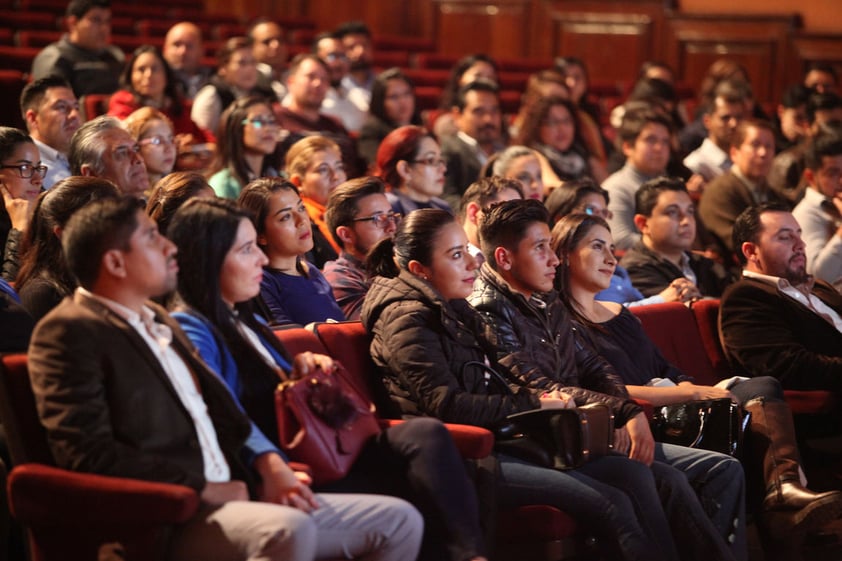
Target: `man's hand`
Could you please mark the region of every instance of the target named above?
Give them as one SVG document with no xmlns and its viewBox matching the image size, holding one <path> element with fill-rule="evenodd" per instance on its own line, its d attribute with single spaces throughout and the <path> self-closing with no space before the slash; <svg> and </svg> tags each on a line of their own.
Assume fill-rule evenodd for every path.
<svg viewBox="0 0 842 561">
<path fill-rule="evenodd" d="M 631 442 L 631 447 L 629 453 L 629 458 L 647 465 L 651 465 L 654 459 L 654 447 L 655 443 L 650 428 L 648 420 L 642 411 L 626 423 L 625 428 L 627 429 Z"/>
<path fill-rule="evenodd" d="M 255 466 L 262 479 L 262 487 L 259 500 L 293 507 L 306 512 L 310 512 L 320 507 L 309 485 L 312 479 L 305 473 L 293 471 L 277 453 L 268 453 L 260 456 L 255 460 Z"/>
</svg>

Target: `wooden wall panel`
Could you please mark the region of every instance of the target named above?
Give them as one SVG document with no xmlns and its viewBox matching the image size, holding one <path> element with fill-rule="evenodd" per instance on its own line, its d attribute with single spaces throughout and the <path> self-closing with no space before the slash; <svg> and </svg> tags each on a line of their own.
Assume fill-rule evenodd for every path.
<svg viewBox="0 0 842 561">
<path fill-rule="evenodd" d="M 709 16 L 674 15 L 668 19 L 669 34 L 663 47 L 664 59 L 676 69 L 680 80 L 698 89 L 710 64 L 720 58 L 733 59 L 746 67 L 753 85 L 755 97 L 762 102 L 776 100 L 779 94 L 788 83 L 798 78 L 792 64 L 793 57 L 792 42 L 796 22 L 794 18 L 782 17 L 758 17 L 728 18 Z"/>
<path fill-rule="evenodd" d="M 528 44 L 531 5 L 534 0 L 506 0 L 502 1 L 474 0 L 431 0 L 434 7 L 435 36 L 440 52 L 444 54 L 461 55 L 478 52 L 485 52 L 493 57 L 506 58 L 522 58 L 530 55 Z"/>
<path fill-rule="evenodd" d="M 837 71 L 838 75 L 842 76 L 842 35 L 831 36 L 823 35 L 810 35 L 804 34 L 797 36 L 794 40 L 794 47 L 797 58 L 798 71 L 803 72 L 811 62 L 818 62 L 829 63 L 833 65 Z"/>
</svg>

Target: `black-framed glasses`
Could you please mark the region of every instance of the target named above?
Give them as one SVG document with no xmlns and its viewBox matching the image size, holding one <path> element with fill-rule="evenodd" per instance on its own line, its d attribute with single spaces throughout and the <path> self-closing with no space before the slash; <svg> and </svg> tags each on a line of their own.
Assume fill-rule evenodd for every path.
<svg viewBox="0 0 842 561">
<path fill-rule="evenodd" d="M 245 125 L 249 123 L 253 125 L 257 130 L 265 126 L 278 126 L 278 122 L 274 116 L 256 116 L 258 117 L 247 118 L 243 119 L 241 124 Z"/>
<path fill-rule="evenodd" d="M 383 213 L 377 214 L 367 217 L 353 219 L 352 222 L 366 222 L 364 221 L 372 222 L 377 227 L 383 229 L 389 224 L 396 226 L 400 223 L 402 216 L 400 213 L 393 212 L 391 213 Z"/>
<path fill-rule="evenodd" d="M 36 171 L 42 178 L 47 174 L 48 167 L 44 165 L 20 164 L 15 165 L 5 165 L 0 165 L 0 169 L 17 169 L 21 179 L 30 179 Z"/>
<path fill-rule="evenodd" d="M 442 166 L 446 167 L 446 161 L 440 157 L 438 158 L 431 156 L 426 158 L 413 160 L 410 162 L 416 164 L 421 164 L 430 167 L 437 167 Z"/>
</svg>

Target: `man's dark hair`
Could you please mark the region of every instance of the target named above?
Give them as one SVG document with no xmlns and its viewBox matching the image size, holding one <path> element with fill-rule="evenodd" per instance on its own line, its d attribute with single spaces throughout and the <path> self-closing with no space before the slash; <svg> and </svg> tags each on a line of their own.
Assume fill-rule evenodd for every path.
<svg viewBox="0 0 842 561">
<path fill-rule="evenodd" d="M 747 138 L 749 129 L 754 128 L 760 130 L 767 130 L 774 138 L 775 132 L 773 125 L 769 122 L 765 120 L 752 118 L 748 118 L 741 121 L 737 126 L 731 138 L 731 142 L 730 146 L 733 148 L 739 148 L 744 143 L 746 138 Z"/>
<path fill-rule="evenodd" d="M 329 196 L 326 207 L 325 219 L 332 236 L 337 243 L 344 248 L 344 244 L 337 232 L 338 227 L 342 226 L 351 227 L 358 211 L 358 202 L 366 196 L 385 193 L 385 184 L 379 177 L 367 176 L 350 180 L 338 186 Z"/>
<path fill-rule="evenodd" d="M 269 23 L 273 23 L 278 26 L 282 33 L 282 35 L 284 31 L 283 27 L 274 20 L 268 17 L 260 16 L 251 21 L 248 25 L 246 32 L 246 37 L 253 41 L 254 39 L 253 34 L 256 27 L 260 25 Z"/>
<path fill-rule="evenodd" d="M 747 82 L 740 80 L 724 80 L 716 85 L 711 96 L 705 106 L 705 114 L 710 115 L 715 111 L 716 105 L 715 100 L 720 98 L 728 104 L 744 103 L 753 97 L 753 93 L 750 86 Z"/>
<path fill-rule="evenodd" d="M 652 179 L 642 184 L 635 195 L 635 212 L 644 216 L 650 217 L 654 208 L 657 204 L 660 194 L 667 191 L 679 191 L 688 193 L 685 183 L 682 179 L 675 177 L 667 177 L 665 176 Z"/>
<path fill-rule="evenodd" d="M 21 93 L 19 102 L 22 118 L 26 120 L 25 113 L 30 109 L 36 110 L 42 103 L 48 89 L 53 88 L 63 88 L 72 89 L 67 80 L 59 76 L 51 75 L 34 81 L 26 85 Z"/>
<path fill-rule="evenodd" d="M 464 220 L 467 205 L 472 202 L 477 202 L 482 209 L 486 209 L 503 190 L 510 189 L 515 190 L 523 199 L 523 191 L 520 182 L 514 179 L 506 178 L 499 176 L 492 176 L 483 178 L 473 183 L 467 188 L 462 197 L 460 203 L 460 217 Z"/>
<path fill-rule="evenodd" d="M 71 0 L 66 9 L 66 16 L 73 16 L 78 19 L 83 17 L 92 9 L 97 8 L 110 9 L 111 5 L 109 0 Z"/>
<path fill-rule="evenodd" d="M 548 211 L 541 202 L 533 199 L 505 201 L 493 206 L 486 214 L 479 227 L 479 235 L 482 252 L 486 260 L 492 268 L 497 269 L 494 252 L 497 247 L 503 247 L 511 251 L 516 251 L 518 245 L 525 235 L 528 228 L 536 222 L 548 224 L 549 216 Z"/>
<path fill-rule="evenodd" d="M 290 76 L 295 74 L 303 63 L 308 60 L 317 62 L 329 75 L 330 71 L 325 61 L 313 53 L 300 53 L 291 60 L 288 67 L 288 73 Z"/>
<path fill-rule="evenodd" d="M 339 39 L 343 39 L 346 35 L 366 35 L 369 39 L 373 36 L 370 29 L 363 21 L 354 21 L 344 22 L 337 27 L 333 33 L 333 36 Z"/>
<path fill-rule="evenodd" d="M 817 172 L 821 169 L 824 157 L 832 157 L 842 155 L 842 129 L 823 130 L 812 140 L 807 149 L 805 155 L 805 162 L 807 169 Z"/>
<path fill-rule="evenodd" d="M 831 75 L 834 81 L 838 83 L 838 74 L 833 64 L 828 62 L 816 61 L 809 64 L 806 70 L 805 75 L 812 71 L 822 72 Z"/>
<path fill-rule="evenodd" d="M 62 247 L 69 270 L 75 276 L 82 287 L 90 290 L 98 279 L 104 254 L 113 249 L 128 250 L 131 237 L 138 227 L 137 211 L 143 211 L 145 205 L 141 199 L 125 197 L 99 199 L 91 202 L 72 215 L 62 233 Z"/>
<path fill-rule="evenodd" d="M 467 104 L 466 99 L 467 94 L 472 91 L 485 92 L 491 93 L 499 98 L 499 86 L 490 80 L 479 78 L 461 87 L 458 91 L 455 100 L 455 105 L 460 113 L 464 110 Z"/>
<path fill-rule="evenodd" d="M 623 116 L 622 122 L 618 130 L 618 139 L 621 143 L 633 145 L 647 124 L 659 124 L 665 127 L 670 133 L 673 131 L 674 125 L 669 116 L 663 112 L 648 104 L 641 104 L 634 107 L 627 109 Z"/>
<path fill-rule="evenodd" d="M 786 89 L 783 94 L 781 100 L 781 105 L 785 108 L 796 108 L 807 105 L 811 92 L 810 90 L 802 84 L 793 84 Z"/>
<path fill-rule="evenodd" d="M 334 32 L 321 32 L 314 37 L 311 43 L 311 47 L 310 52 L 314 54 L 318 55 L 318 46 L 321 41 L 325 39 L 339 39 Z"/>
<path fill-rule="evenodd" d="M 781 203 L 772 202 L 746 208 L 735 220 L 732 232 L 732 241 L 735 252 L 741 265 L 746 266 L 747 260 L 741 249 L 743 243 L 748 242 L 757 243 L 762 229 L 761 216 L 767 212 L 789 212 L 789 208 Z"/>
<path fill-rule="evenodd" d="M 842 108 L 842 97 L 835 93 L 829 92 L 823 93 L 814 93 L 809 97 L 806 108 L 808 121 L 811 125 L 815 123 L 816 113 L 819 111 L 829 111 Z"/>
</svg>

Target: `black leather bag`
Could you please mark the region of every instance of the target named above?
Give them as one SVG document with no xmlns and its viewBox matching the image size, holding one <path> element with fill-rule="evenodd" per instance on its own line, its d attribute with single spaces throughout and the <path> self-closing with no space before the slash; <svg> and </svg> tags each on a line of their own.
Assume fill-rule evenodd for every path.
<svg viewBox="0 0 842 561">
<path fill-rule="evenodd" d="M 608 454 L 612 447 L 614 427 L 612 410 L 605 404 L 591 404 L 572 409 L 540 409 L 510 415 L 504 423 L 495 430 L 495 449 L 499 452 L 519 458 L 539 466 L 560 470 L 565 470 L 578 468 L 591 459 Z"/>
<path fill-rule="evenodd" d="M 727 398 L 716 399 L 698 400 L 663 406 L 655 408 L 652 424 L 652 431 L 656 441 L 714 451 L 738 457 L 742 451 L 743 435 L 751 416 L 740 407 Z"/>
</svg>

